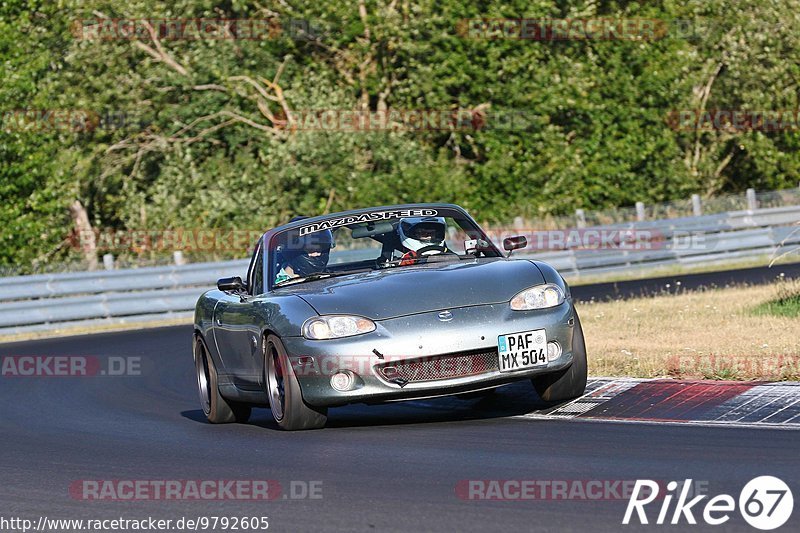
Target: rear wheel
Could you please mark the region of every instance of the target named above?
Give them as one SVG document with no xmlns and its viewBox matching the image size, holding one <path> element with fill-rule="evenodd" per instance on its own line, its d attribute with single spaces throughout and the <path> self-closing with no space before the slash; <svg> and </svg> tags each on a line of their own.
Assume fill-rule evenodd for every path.
<svg viewBox="0 0 800 533">
<path fill-rule="evenodd" d="M 247 422 L 251 413 L 251 409 L 249 405 L 227 400 L 219 393 L 217 370 L 200 336 L 195 338 L 194 355 L 198 388 L 202 410 L 209 422 L 216 423 Z"/>
<path fill-rule="evenodd" d="M 273 416 L 280 427 L 285 430 L 317 429 L 324 427 L 327 420 L 327 409 L 312 408 L 304 403 L 300 387 L 289 360 L 285 349 L 279 338 L 273 335 L 269 335 L 264 343 L 264 358 L 265 378 L 270 405 Z"/>
<path fill-rule="evenodd" d="M 549 402 L 561 402 L 577 398 L 584 393 L 587 381 L 587 358 L 583 332 L 578 315 L 573 306 L 575 322 L 572 343 L 573 361 L 569 368 L 560 371 L 535 377 L 531 380 L 536 391 L 542 400 Z"/>
</svg>

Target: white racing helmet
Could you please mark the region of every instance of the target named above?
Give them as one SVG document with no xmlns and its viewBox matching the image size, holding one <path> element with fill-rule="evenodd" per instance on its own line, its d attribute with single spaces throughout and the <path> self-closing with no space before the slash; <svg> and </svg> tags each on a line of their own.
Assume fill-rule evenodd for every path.
<svg viewBox="0 0 800 533">
<path fill-rule="evenodd" d="M 417 251 L 428 246 L 436 246 L 445 247 L 446 220 L 442 217 L 414 217 L 401 219 L 397 229 L 401 243 L 405 247 L 410 250 Z"/>
</svg>

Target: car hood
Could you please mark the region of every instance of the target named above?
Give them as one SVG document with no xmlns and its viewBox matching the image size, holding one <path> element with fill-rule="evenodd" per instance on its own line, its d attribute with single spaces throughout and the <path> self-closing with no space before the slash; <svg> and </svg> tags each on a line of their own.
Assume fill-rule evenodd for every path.
<svg viewBox="0 0 800 533">
<path fill-rule="evenodd" d="M 534 263 L 526 260 L 475 260 L 410 266 L 379 270 L 314 281 L 291 287 L 291 292 L 304 299 L 320 314 L 349 314 L 362 316 L 375 320 L 380 320 L 413 314 L 461 307 L 508 302 L 518 292 L 528 287 L 545 283 L 544 277 Z"/>
</svg>

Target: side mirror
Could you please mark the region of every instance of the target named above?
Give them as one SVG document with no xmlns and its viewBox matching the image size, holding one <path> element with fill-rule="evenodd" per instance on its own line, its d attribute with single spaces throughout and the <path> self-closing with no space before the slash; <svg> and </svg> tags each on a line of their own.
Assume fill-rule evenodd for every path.
<svg viewBox="0 0 800 533">
<path fill-rule="evenodd" d="M 527 240 L 525 236 L 515 236 L 503 239 L 503 246 L 505 250 L 509 252 L 507 257 L 510 257 L 512 252 L 517 249 L 524 248 L 527 246 Z"/>
<path fill-rule="evenodd" d="M 222 278 L 217 281 L 217 288 L 224 292 L 234 292 L 232 293 L 244 292 L 246 289 L 245 284 L 239 276 L 234 276 L 236 277 Z"/>
</svg>

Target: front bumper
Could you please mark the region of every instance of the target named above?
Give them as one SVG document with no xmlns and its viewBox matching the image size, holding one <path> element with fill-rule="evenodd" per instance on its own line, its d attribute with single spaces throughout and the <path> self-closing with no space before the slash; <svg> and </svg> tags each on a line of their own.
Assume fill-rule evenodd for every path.
<svg viewBox="0 0 800 533">
<path fill-rule="evenodd" d="M 571 300 L 551 309 L 531 311 L 512 311 L 506 303 L 451 309 L 452 319 L 442 322 L 437 311 L 378 321 L 375 332 L 348 338 L 318 341 L 297 337 L 288 337 L 283 340 L 306 403 L 319 407 L 329 407 L 359 402 L 372 403 L 423 398 L 481 390 L 563 369 L 572 363 L 572 334 L 574 326 L 574 316 Z M 389 380 L 378 370 L 389 362 L 399 362 L 452 354 L 492 351 L 496 353 L 498 335 L 544 328 L 548 341 L 557 341 L 563 350 L 561 356 L 543 366 L 530 369 L 506 372 L 491 368 L 473 374 L 429 381 L 412 381 L 402 386 Z M 355 375 L 354 389 L 339 392 L 331 384 L 331 376 L 340 371 L 348 371 Z M 380 359 L 375 350 L 385 358 Z"/>
</svg>

